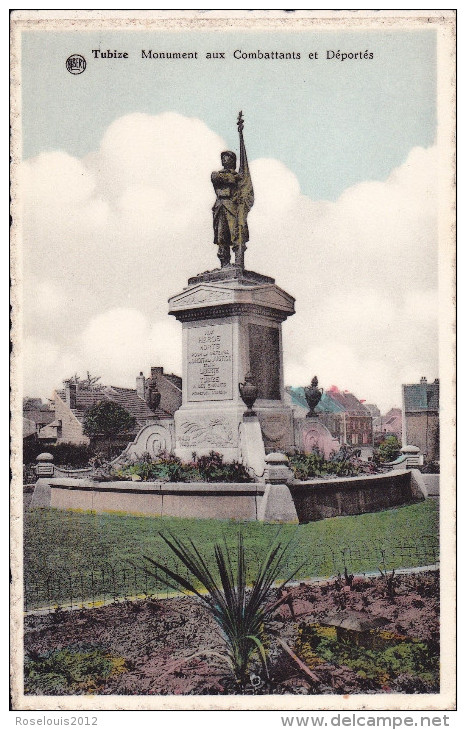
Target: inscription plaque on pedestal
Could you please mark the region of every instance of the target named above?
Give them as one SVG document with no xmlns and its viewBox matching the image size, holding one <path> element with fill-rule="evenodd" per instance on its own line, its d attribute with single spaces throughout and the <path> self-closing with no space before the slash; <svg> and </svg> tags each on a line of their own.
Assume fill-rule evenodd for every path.
<svg viewBox="0 0 466 730">
<path fill-rule="evenodd" d="M 188 401 L 196 402 L 210 400 L 232 400 L 233 396 L 232 375 L 232 353 L 232 326 L 228 324 L 215 325 L 189 328 L 188 333 L 187 372 L 187 395 Z"/>
</svg>

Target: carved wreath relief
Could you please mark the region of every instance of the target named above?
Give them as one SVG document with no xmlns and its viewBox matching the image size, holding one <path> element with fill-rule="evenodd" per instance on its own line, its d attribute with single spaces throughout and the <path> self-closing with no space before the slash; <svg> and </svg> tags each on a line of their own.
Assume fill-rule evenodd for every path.
<svg viewBox="0 0 466 730">
<path fill-rule="evenodd" d="M 236 433 L 225 418 L 217 417 L 203 420 L 202 422 L 186 421 L 179 424 L 179 443 L 181 447 L 235 447 L 237 443 Z"/>
</svg>

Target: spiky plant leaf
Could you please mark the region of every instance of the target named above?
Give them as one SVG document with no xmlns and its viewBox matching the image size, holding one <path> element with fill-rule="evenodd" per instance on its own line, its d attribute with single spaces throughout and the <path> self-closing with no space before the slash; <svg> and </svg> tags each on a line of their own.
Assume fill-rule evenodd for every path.
<svg viewBox="0 0 466 730">
<path fill-rule="evenodd" d="M 236 679 L 241 687 L 245 686 L 249 661 L 256 650 L 267 672 L 267 656 L 263 641 L 266 632 L 265 621 L 275 608 L 275 604 L 267 606 L 268 593 L 282 572 L 284 564 L 290 553 L 290 544 L 283 545 L 275 538 L 259 566 L 251 589 L 247 590 L 247 567 L 243 535 L 239 532 L 235 567 L 232 561 L 231 552 L 226 543 L 214 545 L 214 556 L 218 577 L 214 576 L 206 561 L 192 541 L 187 544 L 172 534 L 161 536 L 173 553 L 187 569 L 193 578 L 188 578 L 149 557 L 144 556 L 149 563 L 164 574 L 156 576 L 171 588 L 174 584 L 185 593 L 196 595 L 211 613 L 221 630 Z M 300 565 L 279 587 L 283 586 L 300 570 Z"/>
</svg>

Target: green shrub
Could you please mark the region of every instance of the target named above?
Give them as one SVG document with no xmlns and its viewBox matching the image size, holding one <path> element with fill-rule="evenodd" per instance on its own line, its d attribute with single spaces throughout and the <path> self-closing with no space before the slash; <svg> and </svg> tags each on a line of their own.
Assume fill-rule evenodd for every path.
<svg viewBox="0 0 466 730">
<path fill-rule="evenodd" d="M 394 461 L 400 454 L 401 445 L 396 436 L 392 435 L 385 438 L 380 444 L 378 448 L 374 450 L 373 460 L 377 462 L 384 463 Z"/>
<path fill-rule="evenodd" d="M 374 687 L 381 687 L 396 680 L 399 675 L 406 675 L 432 685 L 438 681 L 439 656 L 438 648 L 417 640 L 399 637 L 395 644 L 393 638 L 384 640 L 382 632 L 379 639 L 380 645 L 375 648 L 367 648 L 348 641 L 339 641 L 331 630 L 316 624 L 312 625 L 301 624 L 295 645 L 298 655 L 317 664 L 320 659 L 338 666 L 343 665 L 348 667 Z"/>
<path fill-rule="evenodd" d="M 139 460 L 116 469 L 116 477 L 120 479 L 127 479 L 136 476 L 140 477 L 142 481 L 186 481 L 185 476 L 186 476 L 184 466 L 179 458 L 175 456 L 165 454 L 154 460 L 151 460 L 144 456 Z"/>
<path fill-rule="evenodd" d="M 125 465 L 115 470 L 116 479 L 128 479 L 134 475 L 138 476 L 144 481 L 194 482 L 251 482 L 252 480 L 244 466 L 238 462 L 224 463 L 222 455 L 212 451 L 209 455 L 194 458 L 192 462 L 184 463 L 176 456 L 164 453 L 154 460 L 148 455 L 133 463 Z"/>
<path fill-rule="evenodd" d="M 340 461 L 332 460 L 326 460 L 322 454 L 316 452 L 308 454 L 300 453 L 290 456 L 289 462 L 294 474 L 295 478 L 303 481 L 315 477 L 322 477 L 330 475 L 335 476 L 355 476 L 360 473 L 361 469 L 357 464 L 349 460 Z"/>
<path fill-rule="evenodd" d="M 23 463 L 27 465 L 35 463 L 35 459 L 40 453 L 45 452 L 51 453 L 54 458 L 54 464 L 66 467 L 79 468 L 83 468 L 89 465 L 89 460 L 95 456 L 95 449 L 88 445 L 63 442 L 55 445 L 50 445 L 44 446 L 44 444 L 36 443 L 24 449 L 23 454 Z"/>
<path fill-rule="evenodd" d="M 199 457 L 192 462 L 194 467 L 199 473 L 201 481 L 214 482 L 248 482 L 252 481 L 245 467 L 240 463 L 236 461 L 229 463 L 225 463 L 221 454 L 211 451 L 208 455 Z"/>
<path fill-rule="evenodd" d="M 67 647 L 50 651 L 43 654 L 33 654 L 26 656 L 24 665 L 25 693 L 30 694 L 62 694 L 66 692 L 94 692 L 97 683 L 103 683 L 111 675 L 125 670 L 125 661 L 120 657 L 111 656 L 101 648 L 84 647 Z"/>
<path fill-rule="evenodd" d="M 175 586 L 188 595 L 194 594 L 213 617 L 219 626 L 225 645 L 225 654 L 232 668 L 236 682 L 242 690 L 246 686 L 250 661 L 254 653 L 258 653 L 267 674 L 267 648 L 268 640 L 266 624 L 275 611 L 276 604 L 269 602 L 269 593 L 274 583 L 284 571 L 290 571 L 287 567 L 291 555 L 290 548 L 291 542 L 285 545 L 275 540 L 271 543 L 267 552 L 259 564 L 250 589 L 247 584 L 247 563 L 243 535 L 239 532 L 236 555 L 227 544 L 215 544 L 211 559 L 206 561 L 193 542 L 183 542 L 172 535 L 159 534 L 187 571 L 186 575 L 173 571 L 165 564 L 144 556 L 149 565 L 156 569 L 156 574 L 169 587 Z M 279 590 L 296 574 L 299 568 L 295 568 L 280 585 Z M 210 565 L 215 566 L 219 577 L 212 570 Z M 154 574 L 149 566 L 148 573 Z"/>
</svg>

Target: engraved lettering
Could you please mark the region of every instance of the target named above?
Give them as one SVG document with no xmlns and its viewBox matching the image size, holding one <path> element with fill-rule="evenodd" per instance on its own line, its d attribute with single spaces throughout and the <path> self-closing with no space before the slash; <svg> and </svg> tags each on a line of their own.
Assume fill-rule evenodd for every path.
<svg viewBox="0 0 466 730">
<path fill-rule="evenodd" d="M 233 396 L 232 385 L 232 329 L 230 324 L 191 328 L 188 333 L 188 351 L 187 355 L 188 373 L 188 401 L 216 400 L 231 400 Z"/>
</svg>

